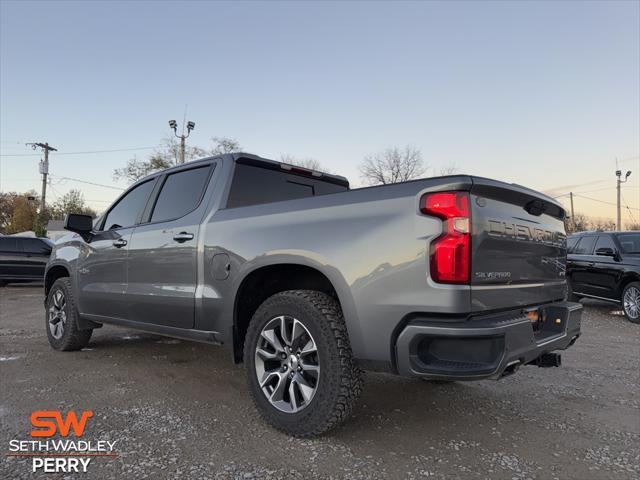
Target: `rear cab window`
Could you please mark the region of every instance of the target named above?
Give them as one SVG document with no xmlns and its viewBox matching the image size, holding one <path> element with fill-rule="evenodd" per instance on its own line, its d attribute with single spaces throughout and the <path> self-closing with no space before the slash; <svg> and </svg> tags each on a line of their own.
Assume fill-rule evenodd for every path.
<svg viewBox="0 0 640 480">
<path fill-rule="evenodd" d="M 243 163 L 237 161 L 227 204 L 227 208 L 241 207 L 309 197 L 339 192 L 348 191 L 348 185 L 342 185 L 309 175 L 297 174 L 291 171 L 254 164 Z"/>
<path fill-rule="evenodd" d="M 152 223 L 173 220 L 181 217 L 192 211 L 199 205 L 205 190 L 211 171 L 211 165 L 207 165 L 200 167 L 180 171 L 167 175 L 154 206 L 150 221 Z"/>
</svg>

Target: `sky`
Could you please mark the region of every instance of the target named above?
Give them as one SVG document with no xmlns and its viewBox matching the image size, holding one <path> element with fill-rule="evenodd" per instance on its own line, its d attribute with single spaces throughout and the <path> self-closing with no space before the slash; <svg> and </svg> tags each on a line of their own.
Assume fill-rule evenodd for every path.
<svg viewBox="0 0 640 480">
<path fill-rule="evenodd" d="M 458 171 L 521 184 L 556 196 L 575 191 L 575 210 L 595 217 L 614 218 L 616 158 L 620 169 L 633 171 L 623 188 L 624 220 L 640 219 L 640 1 L 575 2 L 204 2 L 141 1 L 41 2 L 0 0 L 0 191 L 40 190 L 39 155 L 26 147 L 25 142 L 48 142 L 59 150 L 50 157 L 51 184 L 48 192 L 52 200 L 73 188 L 81 189 L 90 206 L 103 211 L 127 184 L 113 179 L 113 171 L 134 155 L 143 158 L 170 132 L 167 123 L 170 119 L 195 121 L 196 127 L 188 141 L 190 145 L 208 146 L 213 135 L 237 138 L 244 150 L 275 160 L 282 154 L 315 158 L 333 172 L 347 176 L 355 186 L 361 183 L 357 167 L 365 156 L 393 146 L 411 145 L 420 149 L 431 174 L 454 164 Z M 125 151 L 68 155 L 64 153 L 133 149 Z M 70 178 L 112 187 L 81 183 Z"/>
</svg>

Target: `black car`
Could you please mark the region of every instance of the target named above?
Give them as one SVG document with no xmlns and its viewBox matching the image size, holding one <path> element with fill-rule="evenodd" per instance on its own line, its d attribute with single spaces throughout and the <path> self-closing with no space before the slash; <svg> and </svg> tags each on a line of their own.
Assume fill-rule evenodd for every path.
<svg viewBox="0 0 640 480">
<path fill-rule="evenodd" d="M 627 318 L 634 323 L 640 323 L 640 231 L 630 231 L 626 232 L 584 232 L 569 236 L 567 240 L 567 272 L 570 300 L 576 301 L 583 297 L 595 298 L 621 304 Z"/>
<path fill-rule="evenodd" d="M 11 236 L 0 236 L 0 287 L 4 286 L 8 283 L 13 282 L 24 282 L 38 280 L 43 280 L 45 268 L 53 247 L 53 242 L 46 238 L 19 237 Z"/>
</svg>

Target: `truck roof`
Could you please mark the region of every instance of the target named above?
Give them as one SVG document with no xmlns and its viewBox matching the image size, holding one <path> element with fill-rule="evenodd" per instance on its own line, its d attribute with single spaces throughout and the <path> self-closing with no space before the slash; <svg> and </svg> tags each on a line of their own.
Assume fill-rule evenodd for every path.
<svg viewBox="0 0 640 480">
<path fill-rule="evenodd" d="M 299 166 L 276 161 L 261 157 L 254 154 L 243 152 L 237 152 L 235 153 L 227 153 L 195 160 L 188 162 L 190 165 L 194 165 L 215 159 L 220 159 L 226 162 L 230 161 L 244 164 L 248 164 L 274 170 L 280 170 L 300 175 L 305 175 L 349 188 L 349 182 L 347 178 L 343 176 L 318 171 Z M 185 166 L 181 164 L 150 175 L 145 178 L 162 173 L 168 172 Z"/>
</svg>

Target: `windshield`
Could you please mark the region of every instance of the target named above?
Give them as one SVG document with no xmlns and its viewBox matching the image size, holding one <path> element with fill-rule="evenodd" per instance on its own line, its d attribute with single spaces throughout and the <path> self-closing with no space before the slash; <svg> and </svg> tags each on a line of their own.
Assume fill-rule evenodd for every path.
<svg viewBox="0 0 640 480">
<path fill-rule="evenodd" d="M 640 233 L 622 233 L 616 235 L 617 238 L 621 246 L 622 252 L 628 254 L 640 254 Z"/>
</svg>

